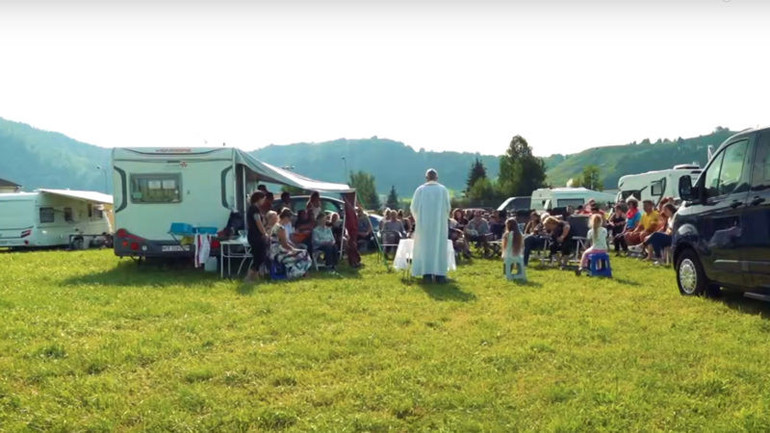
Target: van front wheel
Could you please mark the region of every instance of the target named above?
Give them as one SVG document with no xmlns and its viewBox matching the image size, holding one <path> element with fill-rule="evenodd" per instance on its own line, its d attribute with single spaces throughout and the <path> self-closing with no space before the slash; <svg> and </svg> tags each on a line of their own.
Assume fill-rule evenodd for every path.
<svg viewBox="0 0 770 433">
<path fill-rule="evenodd" d="M 693 250 L 689 249 L 681 254 L 676 267 L 678 287 L 681 295 L 688 296 L 701 296 L 709 291 L 710 284 L 706 277 L 699 260 L 697 256 Z"/>
</svg>

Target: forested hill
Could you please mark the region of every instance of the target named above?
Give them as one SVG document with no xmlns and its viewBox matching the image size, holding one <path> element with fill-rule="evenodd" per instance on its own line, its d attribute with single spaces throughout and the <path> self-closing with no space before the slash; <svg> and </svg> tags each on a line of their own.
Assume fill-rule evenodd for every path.
<svg viewBox="0 0 770 433">
<path fill-rule="evenodd" d="M 665 139 L 652 142 L 645 140 L 624 145 L 593 148 L 571 155 L 555 155 L 545 158 L 549 183 L 554 186 L 564 186 L 569 179 L 578 176 L 586 165 L 598 165 L 605 189 L 615 188 L 620 177 L 627 174 L 635 174 L 653 170 L 671 168 L 675 165 L 695 162 L 704 168 L 708 155 L 708 146 L 712 145 L 715 149 L 735 132 L 718 126 L 711 134 L 686 139 L 680 138 L 672 140 Z"/>
<path fill-rule="evenodd" d="M 334 181 L 348 181 L 344 171 L 347 163 L 347 171 L 363 171 L 374 175 L 378 192 L 387 193 L 393 184 L 400 197 L 410 196 L 416 187 L 423 183 L 426 169 L 433 167 L 438 171 L 441 182 L 451 189 L 458 191 L 464 190 L 470 167 L 477 157 L 483 161 L 489 177 L 496 178 L 499 170 L 498 157 L 466 153 L 417 151 L 401 142 L 374 137 L 369 139 L 341 139 L 320 143 L 301 143 L 289 145 L 272 145 L 258 150 L 253 154 L 260 159 L 278 166 L 293 166 L 295 171 L 312 178 Z"/>
<path fill-rule="evenodd" d="M 477 157 L 483 161 L 489 178 L 496 178 L 499 170 L 498 157 L 470 153 L 417 151 L 401 142 L 373 137 L 368 139 L 341 139 L 319 143 L 300 143 L 288 145 L 271 145 L 253 152 L 256 157 L 277 166 L 292 166 L 295 171 L 308 177 L 337 182 L 346 181 L 345 171 L 363 171 L 374 175 L 378 192 L 385 195 L 394 184 L 400 197 L 408 197 L 423 180 L 426 168 L 433 167 L 439 171 L 440 180 L 450 188 L 459 192 L 465 189 L 465 184 L 471 165 Z M 41 187 L 83 189 L 102 191 L 106 188 L 104 171 L 96 167 L 109 167 L 110 150 L 80 142 L 58 133 L 39 130 L 28 125 L 0 118 L 0 177 L 23 185 L 26 191 Z M 544 159 L 550 185 L 563 187 L 570 178 L 578 177 L 586 165 L 598 165 L 605 188 L 614 188 L 622 175 L 669 168 L 676 164 L 698 162 L 702 167 L 706 162 L 708 145 L 717 146 L 735 132 L 718 127 L 712 133 L 694 138 L 650 141 L 590 149 L 573 155 L 552 155 Z M 111 173 L 108 169 L 107 184 L 111 191 Z M 537 153 L 539 143 L 530 143 Z"/>
<path fill-rule="evenodd" d="M 102 148 L 77 141 L 59 133 L 40 130 L 26 124 L 0 119 L 0 178 L 21 184 L 26 192 L 40 187 L 79 189 L 101 191 L 105 191 L 105 168 L 107 176 L 108 190 L 111 191 L 110 149 Z"/>
</svg>

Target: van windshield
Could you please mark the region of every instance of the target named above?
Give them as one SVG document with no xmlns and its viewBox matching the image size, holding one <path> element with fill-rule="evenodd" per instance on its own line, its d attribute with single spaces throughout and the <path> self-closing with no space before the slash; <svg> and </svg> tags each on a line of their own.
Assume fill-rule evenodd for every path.
<svg viewBox="0 0 770 433">
<path fill-rule="evenodd" d="M 28 228 L 34 225 L 34 201 L 31 200 L 27 201 L 12 200 L 14 201 L 0 201 L 0 230 L 17 229 L 21 229 Z"/>
</svg>

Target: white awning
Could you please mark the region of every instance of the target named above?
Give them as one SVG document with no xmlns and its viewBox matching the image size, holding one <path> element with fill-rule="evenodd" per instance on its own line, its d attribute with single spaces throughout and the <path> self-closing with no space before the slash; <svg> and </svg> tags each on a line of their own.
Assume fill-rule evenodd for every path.
<svg viewBox="0 0 770 433">
<path fill-rule="evenodd" d="M 50 194 L 97 203 L 113 205 L 113 197 L 110 195 L 98 192 L 90 191 L 68 190 L 52 189 L 38 189 L 37 191 L 43 193 Z"/>
<path fill-rule="evenodd" d="M 346 184 L 333 183 L 311 179 L 298 174 L 292 171 L 283 169 L 258 160 L 245 152 L 236 149 L 236 162 L 244 165 L 256 173 L 260 181 L 262 181 L 292 186 L 308 191 L 318 191 L 324 193 L 342 193 L 355 192 L 352 188 Z"/>
</svg>

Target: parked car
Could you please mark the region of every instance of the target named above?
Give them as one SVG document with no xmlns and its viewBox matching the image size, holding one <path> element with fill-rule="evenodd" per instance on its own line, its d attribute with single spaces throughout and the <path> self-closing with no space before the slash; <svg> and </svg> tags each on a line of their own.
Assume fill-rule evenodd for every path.
<svg viewBox="0 0 770 433">
<path fill-rule="evenodd" d="M 684 202 L 674 217 L 672 249 L 679 289 L 682 295 L 716 294 L 721 286 L 747 292 L 770 288 L 770 128 L 742 131 L 724 142 L 714 154 L 693 186 L 690 175 L 679 177 L 679 193 Z"/>
</svg>

